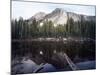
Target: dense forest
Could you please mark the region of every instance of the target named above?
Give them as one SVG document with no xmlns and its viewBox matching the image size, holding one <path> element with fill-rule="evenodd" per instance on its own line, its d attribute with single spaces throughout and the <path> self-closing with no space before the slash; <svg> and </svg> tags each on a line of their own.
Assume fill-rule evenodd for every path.
<svg viewBox="0 0 100 75">
<path fill-rule="evenodd" d="M 71 18 L 67 20 L 67 23 L 63 25 L 60 24 L 56 25 L 52 23 L 54 22 L 50 21 L 47 20 L 42 23 L 42 26 L 40 22 L 41 21 L 36 21 L 36 19 L 33 20 L 32 23 L 29 23 L 29 20 L 25 20 L 21 17 L 19 20 L 15 20 L 17 19 L 11 21 L 12 37 L 12 39 L 31 39 L 41 37 L 45 38 L 46 37 L 57 37 L 55 38 L 64 37 L 70 37 L 68 36 L 75 37 L 83 37 L 84 39 L 84 37 L 88 38 L 86 37 L 90 38 L 95 39 L 95 28 L 96 30 L 95 22 L 93 21 L 88 21 L 84 20 L 81 16 L 81 20 L 76 22 Z"/>
</svg>

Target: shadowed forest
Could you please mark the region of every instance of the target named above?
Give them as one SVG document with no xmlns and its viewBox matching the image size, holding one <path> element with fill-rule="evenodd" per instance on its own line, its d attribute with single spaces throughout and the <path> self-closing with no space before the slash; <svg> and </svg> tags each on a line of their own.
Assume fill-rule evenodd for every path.
<svg viewBox="0 0 100 75">
<path fill-rule="evenodd" d="M 45 38 L 50 37 L 57 38 L 62 37 L 60 38 L 66 37 L 64 38 L 71 37 L 75 37 L 86 38 L 90 38 L 95 40 L 95 28 L 96 26 L 94 21 L 85 21 L 81 16 L 81 21 L 75 22 L 74 21 L 72 18 L 68 19 L 67 23 L 63 25 L 60 24 L 55 26 L 56 25 L 52 23 L 54 22 L 46 20 L 42 25 L 41 27 L 40 22 L 39 20 L 39 22 L 34 19 L 31 24 L 30 22 L 29 24 L 29 21 L 27 20 L 23 20 L 23 19 L 21 16 L 19 20 L 15 20 L 17 19 L 11 21 L 12 35 L 12 39 L 26 39 L 41 38 L 39 37 Z"/>
</svg>

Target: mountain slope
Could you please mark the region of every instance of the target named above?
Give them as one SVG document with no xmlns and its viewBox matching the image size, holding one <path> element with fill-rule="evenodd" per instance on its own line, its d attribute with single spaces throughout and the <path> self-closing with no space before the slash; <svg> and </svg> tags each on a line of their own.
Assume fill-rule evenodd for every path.
<svg viewBox="0 0 100 75">
<path fill-rule="evenodd" d="M 77 14 L 72 12 L 68 12 L 61 8 L 56 8 L 56 9 L 51 12 L 52 13 L 46 14 L 44 12 L 40 12 L 36 14 L 32 17 L 30 18 L 31 22 L 33 19 L 37 19 L 35 20 L 40 21 L 40 19 L 42 23 L 47 20 L 50 21 L 51 21 L 55 24 L 66 24 L 69 18 L 70 19 L 71 18 L 75 21 L 81 21 L 81 18 L 85 19 L 83 20 L 91 21 L 95 21 L 95 16 L 89 16 Z"/>
<path fill-rule="evenodd" d="M 68 18 L 67 19 L 67 15 L 65 11 L 65 10 L 58 8 L 57 8 L 49 14 L 45 16 L 43 20 L 45 21 L 46 20 L 51 20 L 53 23 L 58 24 L 65 24 Z"/>
</svg>

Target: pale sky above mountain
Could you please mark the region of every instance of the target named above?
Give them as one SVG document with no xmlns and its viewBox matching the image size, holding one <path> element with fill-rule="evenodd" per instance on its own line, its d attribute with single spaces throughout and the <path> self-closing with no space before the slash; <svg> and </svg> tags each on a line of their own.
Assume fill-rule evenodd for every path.
<svg viewBox="0 0 100 75">
<path fill-rule="evenodd" d="M 43 3 L 29 2 L 16 1 L 12 1 L 12 17 L 13 19 L 17 18 L 18 19 L 20 17 L 24 17 L 22 18 L 27 19 L 31 17 L 38 12 L 43 12 L 48 13 L 52 12 L 55 8 L 61 8 L 69 12 L 72 12 L 80 14 L 89 15 L 95 16 L 95 6 L 91 6 L 81 5 L 76 5 L 62 4 L 57 4 Z"/>
</svg>

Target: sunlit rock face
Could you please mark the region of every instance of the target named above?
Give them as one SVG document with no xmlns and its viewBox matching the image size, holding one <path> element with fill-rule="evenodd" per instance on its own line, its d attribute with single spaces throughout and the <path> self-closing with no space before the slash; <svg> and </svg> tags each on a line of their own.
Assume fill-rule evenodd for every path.
<svg viewBox="0 0 100 75">
<path fill-rule="evenodd" d="M 46 19 L 53 22 L 55 24 L 66 24 L 68 18 L 65 10 L 58 8 L 57 8 L 49 14 L 44 17 L 44 20 L 46 20 Z"/>
<path fill-rule="evenodd" d="M 87 16 L 89 15 L 78 14 L 71 12 L 69 12 L 61 8 L 56 8 L 56 9 L 52 11 L 52 12 L 47 14 L 44 12 L 39 12 L 37 13 L 29 19 L 29 22 L 32 22 L 33 19 L 36 19 L 36 21 L 40 21 L 40 24 L 46 21 L 52 21 L 55 25 L 59 25 L 59 24 L 63 25 L 67 23 L 69 21 L 67 20 L 71 18 L 75 21 L 81 21 L 81 19 L 88 21 L 95 21 L 95 16 L 89 16 L 91 15 Z"/>
<path fill-rule="evenodd" d="M 46 13 L 43 12 L 39 12 L 35 14 L 35 15 L 28 19 L 29 21 L 29 23 L 30 25 L 35 18 L 37 20 L 35 21 L 39 21 L 43 19 L 46 14 Z"/>
<path fill-rule="evenodd" d="M 47 14 L 43 12 L 39 12 L 37 13 L 33 16 L 32 15 L 31 19 L 36 19 L 38 21 L 42 19 L 43 19 L 43 17 Z"/>
</svg>

